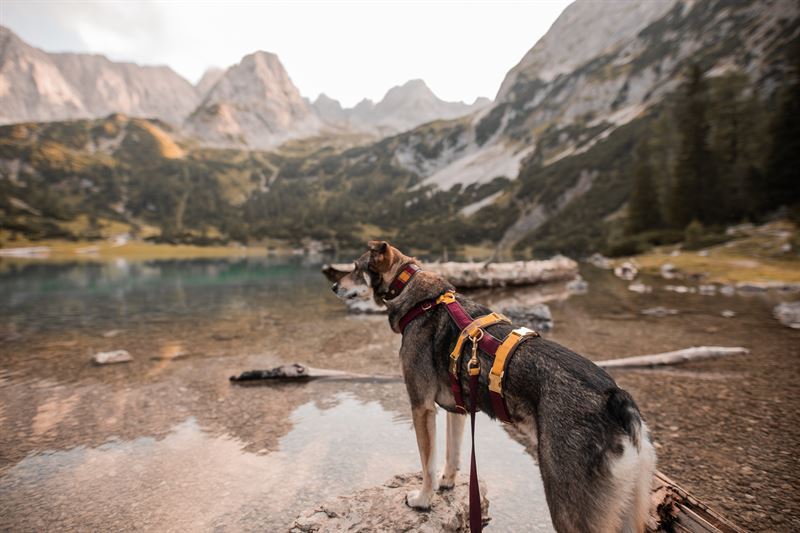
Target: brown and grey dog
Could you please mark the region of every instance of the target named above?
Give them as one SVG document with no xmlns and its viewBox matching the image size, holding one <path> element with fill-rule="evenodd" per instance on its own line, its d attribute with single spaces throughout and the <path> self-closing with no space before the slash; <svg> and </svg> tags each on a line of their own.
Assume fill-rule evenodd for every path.
<svg viewBox="0 0 800 533">
<path fill-rule="evenodd" d="M 519 346 L 505 370 L 504 393 L 509 413 L 515 425 L 527 433 L 537 445 L 539 465 L 553 524 L 559 532 L 640 532 L 644 530 L 649 506 L 651 482 L 655 466 L 655 455 L 646 426 L 633 399 L 604 371 L 585 358 L 556 343 L 534 336 Z M 449 354 L 460 332 L 443 306 L 437 306 L 409 322 L 403 333 L 400 355 L 401 366 L 412 409 L 413 422 L 422 464 L 423 480 L 421 489 L 407 494 L 407 505 L 422 509 L 430 508 L 433 491 L 452 487 L 457 473 L 465 417 L 458 413 L 449 383 Z M 416 261 L 383 241 L 371 241 L 367 252 L 357 259 L 351 272 L 342 274 L 332 288 L 341 299 L 357 298 L 372 291 L 376 302 L 387 305 L 390 327 L 398 333 L 400 319 L 420 302 L 434 298 L 453 288 L 445 279 L 424 270 L 417 273 L 397 297 L 385 300 L 390 284 L 405 266 Z M 436 404 L 448 411 L 445 466 L 439 480 L 435 476 L 435 416 Z M 488 391 L 489 356 L 480 351 L 481 370 L 477 407 L 491 417 L 495 417 Z M 488 309 L 460 295 L 456 298 L 473 318 L 489 313 Z M 514 326 L 501 323 L 486 329 L 497 338 L 503 339 Z M 463 390 L 469 390 L 465 357 L 461 357 L 459 373 Z"/>
</svg>

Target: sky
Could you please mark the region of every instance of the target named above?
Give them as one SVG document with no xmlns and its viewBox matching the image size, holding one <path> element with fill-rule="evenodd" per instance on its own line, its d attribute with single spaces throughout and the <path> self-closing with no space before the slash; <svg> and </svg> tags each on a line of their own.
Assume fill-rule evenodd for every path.
<svg viewBox="0 0 800 533">
<path fill-rule="evenodd" d="M 378 102 L 391 87 L 421 77 L 442 100 L 472 102 L 478 96 L 494 97 L 507 71 L 511 69 L 547 30 L 571 0 L 542 0 L 522 2 L 382 2 L 305 2 L 173 0 L 149 1 L 127 0 L 0 0 L 0 22 L 32 45 L 50 52 L 86 52 L 103 54 L 114 60 L 150 65 L 168 65 L 195 84 L 208 67 L 228 67 L 258 49 L 277 53 L 300 93 L 313 99 L 323 92 L 349 108 L 365 97 Z"/>
</svg>

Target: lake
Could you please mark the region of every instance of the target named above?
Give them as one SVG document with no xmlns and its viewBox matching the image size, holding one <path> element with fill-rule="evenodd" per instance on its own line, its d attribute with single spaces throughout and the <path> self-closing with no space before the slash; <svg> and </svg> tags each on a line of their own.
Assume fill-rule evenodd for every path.
<svg viewBox="0 0 800 533">
<path fill-rule="evenodd" d="M 349 316 L 319 272 L 319 264 L 298 259 L 252 258 L 174 261 L 71 263 L 0 261 L 0 530 L 285 530 L 299 512 L 336 496 L 383 483 L 396 474 L 420 470 L 405 389 L 402 383 L 317 382 L 277 386 L 233 387 L 227 378 L 242 371 L 293 362 L 365 373 L 398 374 L 399 337 L 390 332 L 384 316 Z M 549 337 L 594 359 L 659 352 L 697 345 L 746 346 L 750 355 L 654 370 L 616 371 L 613 377 L 637 399 L 657 444 L 660 469 L 741 525 L 756 530 L 799 528 L 800 505 L 795 488 L 798 480 L 800 332 L 780 326 L 770 313 L 776 302 L 798 298 L 796 294 L 767 293 L 707 296 L 669 292 L 661 280 L 646 280 L 655 288 L 652 294 L 637 294 L 608 272 L 584 265 L 589 292 L 573 296 L 561 286 L 473 292 L 472 297 L 486 303 L 547 301 L 556 323 Z M 492 529 L 500 531 L 551 531 L 538 471 L 533 456 L 498 423 L 479 415 L 477 438 L 478 465 L 489 497 Z M 89 363 L 92 353 L 127 349 L 135 359 L 130 363 L 99 367 Z M 639 314 L 654 305 L 677 310 L 678 314 L 659 318 Z M 439 456 L 442 463 L 445 417 L 439 413 Z M 468 448 L 465 443 L 462 472 L 467 473 Z"/>
</svg>

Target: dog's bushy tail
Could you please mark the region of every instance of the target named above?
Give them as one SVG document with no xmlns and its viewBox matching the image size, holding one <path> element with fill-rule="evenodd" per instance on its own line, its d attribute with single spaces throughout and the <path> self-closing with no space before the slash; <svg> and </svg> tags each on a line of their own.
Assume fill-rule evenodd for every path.
<svg viewBox="0 0 800 533">
<path fill-rule="evenodd" d="M 642 421 L 640 413 L 632 397 L 625 390 L 618 388 L 614 388 L 607 391 L 607 411 L 612 419 L 627 433 L 636 449 L 640 451 L 641 441 Z"/>
</svg>

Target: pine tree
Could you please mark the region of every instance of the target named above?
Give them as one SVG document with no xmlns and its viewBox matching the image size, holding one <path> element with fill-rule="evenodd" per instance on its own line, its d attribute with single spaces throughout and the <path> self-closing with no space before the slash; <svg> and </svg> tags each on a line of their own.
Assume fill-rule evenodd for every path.
<svg viewBox="0 0 800 533">
<path fill-rule="evenodd" d="M 661 213 L 657 189 L 654 182 L 652 169 L 650 163 L 650 151 L 646 141 L 642 141 L 637 148 L 633 169 L 633 182 L 628 207 L 626 231 L 630 234 L 636 234 L 645 231 L 660 228 L 662 224 Z"/>
<path fill-rule="evenodd" d="M 683 228 L 695 218 L 703 223 L 714 223 L 722 218 L 721 214 L 724 206 L 720 205 L 719 185 L 709 141 L 710 126 L 707 116 L 708 101 L 707 88 L 701 68 L 693 64 L 683 88 L 683 100 L 676 113 L 676 121 L 680 137 L 680 141 L 675 169 L 674 185 L 670 205 L 670 218 L 674 227 Z"/>
<path fill-rule="evenodd" d="M 768 156 L 766 172 L 764 177 L 762 197 L 763 201 L 762 210 L 774 209 L 780 206 L 794 206 L 800 203 L 800 158 L 800 63 L 794 73 L 794 78 L 791 84 L 780 94 L 780 105 L 772 127 L 772 146 Z"/>
</svg>

